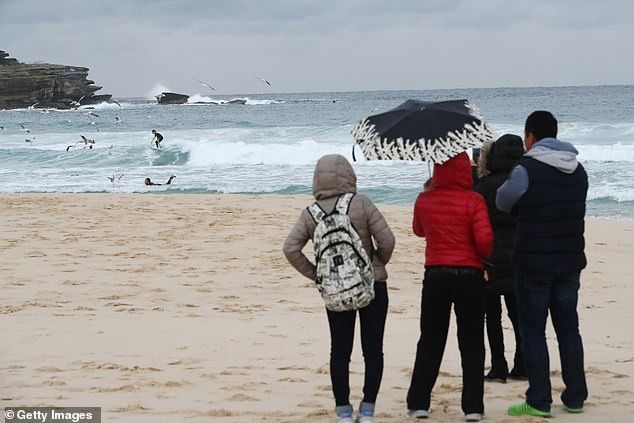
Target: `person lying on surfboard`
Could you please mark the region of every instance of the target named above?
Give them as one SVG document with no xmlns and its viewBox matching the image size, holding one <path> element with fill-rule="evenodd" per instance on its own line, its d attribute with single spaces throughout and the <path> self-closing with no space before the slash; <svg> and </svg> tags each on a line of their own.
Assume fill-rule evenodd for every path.
<svg viewBox="0 0 634 423">
<path fill-rule="evenodd" d="M 149 186 L 156 185 L 164 185 L 164 184 L 152 182 L 150 178 L 145 178 L 145 182 L 144 180 L 145 185 Z M 171 185 L 172 180 L 176 177 L 175 175 L 171 175 L 167 182 L 166 181 L 165 185 Z"/>
<path fill-rule="evenodd" d="M 154 142 L 157 148 L 161 148 L 160 143 L 162 142 L 163 138 L 163 136 L 154 129 L 153 128 L 152 133 L 154 136 L 152 142 Z"/>
</svg>

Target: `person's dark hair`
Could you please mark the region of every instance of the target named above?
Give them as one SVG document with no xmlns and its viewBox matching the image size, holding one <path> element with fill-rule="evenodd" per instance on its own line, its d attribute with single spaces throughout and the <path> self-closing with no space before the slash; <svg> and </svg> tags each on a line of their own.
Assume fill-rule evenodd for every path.
<svg viewBox="0 0 634 423">
<path fill-rule="evenodd" d="M 558 122 L 551 112 L 538 110 L 530 114 L 527 119 L 525 125 L 525 133 L 532 133 L 538 142 L 542 139 L 550 137 L 554 138 L 557 136 L 558 128 Z"/>
<path fill-rule="evenodd" d="M 152 129 L 152 133 L 155 133 L 157 131 L 154 129 Z"/>
</svg>

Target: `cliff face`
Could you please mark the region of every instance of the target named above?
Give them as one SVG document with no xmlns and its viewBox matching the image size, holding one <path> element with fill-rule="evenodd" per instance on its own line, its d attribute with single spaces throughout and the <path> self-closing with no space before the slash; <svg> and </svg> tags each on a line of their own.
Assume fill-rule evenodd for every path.
<svg viewBox="0 0 634 423">
<path fill-rule="evenodd" d="M 91 104 L 98 101 L 108 101 L 111 95 L 94 96 L 95 92 L 102 88 L 94 85 L 94 81 L 88 80 L 88 68 L 72 66 L 49 64 L 22 64 L 13 59 L 7 59 L 8 54 L 0 50 L 0 109 L 25 108 L 37 103 L 36 108 L 54 108 L 67 109 L 77 106 L 77 101 L 83 97 L 81 104 Z"/>
</svg>

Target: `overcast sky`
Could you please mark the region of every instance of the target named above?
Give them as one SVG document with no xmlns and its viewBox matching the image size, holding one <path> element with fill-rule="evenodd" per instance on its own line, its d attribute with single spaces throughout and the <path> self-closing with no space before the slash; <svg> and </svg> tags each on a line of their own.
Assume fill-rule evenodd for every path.
<svg viewBox="0 0 634 423">
<path fill-rule="evenodd" d="M 473 87 L 626 84 L 634 84 L 634 56 L 631 52 L 634 41 L 634 0 L 532 0 L 528 2 L 500 0 L 113 0 L 0 0 L 0 47 L 23 62 L 41 61 L 90 67 L 90 78 L 116 96 L 147 96 L 157 84 L 188 95 L 205 91 L 193 78 L 207 80 L 223 94 L 244 93 L 379 90 Z M 256 74 L 267 78 L 273 86 L 263 85 L 255 79 Z"/>
</svg>

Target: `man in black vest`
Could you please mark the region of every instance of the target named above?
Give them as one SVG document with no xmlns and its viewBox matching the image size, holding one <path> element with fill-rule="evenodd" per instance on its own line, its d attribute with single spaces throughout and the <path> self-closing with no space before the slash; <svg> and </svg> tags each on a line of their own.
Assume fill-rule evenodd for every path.
<svg viewBox="0 0 634 423">
<path fill-rule="evenodd" d="M 549 310 L 557 336 L 562 368 L 562 376 L 566 387 L 561 396 L 565 411 L 579 414 L 588 395 L 583 362 L 583 347 L 579 329 L 577 306 L 581 270 L 586 266 L 584 234 L 584 222 L 588 184 L 586 171 L 576 158 L 578 152 L 571 144 L 557 140 L 557 119 L 548 111 L 535 111 L 526 120 L 524 141 L 527 152 L 497 192 L 496 205 L 502 211 L 518 213 L 517 232 L 513 260 L 516 267 L 515 280 L 516 298 L 523 353 L 529 382 L 525 403 L 510 406 L 508 413 L 515 416 L 526 415 L 549 417 L 552 400 L 548 350 L 545 335 L 545 328 Z"/>
</svg>

